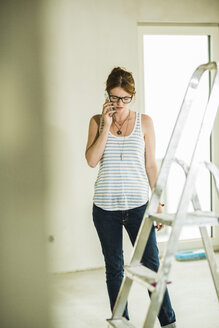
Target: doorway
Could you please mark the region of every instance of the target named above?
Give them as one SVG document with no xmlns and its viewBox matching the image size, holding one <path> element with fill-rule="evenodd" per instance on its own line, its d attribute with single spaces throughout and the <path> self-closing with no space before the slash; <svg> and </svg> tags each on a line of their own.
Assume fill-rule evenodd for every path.
<svg viewBox="0 0 219 328">
<path fill-rule="evenodd" d="M 158 33 L 143 33 L 142 43 L 143 53 L 144 88 L 143 92 L 144 96 L 144 112 L 152 117 L 154 123 L 156 136 L 156 159 L 159 166 L 163 157 L 165 156 L 166 149 L 189 81 L 193 72 L 198 66 L 211 60 L 211 38 L 209 34 L 192 34 L 192 29 L 189 33 L 172 34 Z M 177 150 L 176 157 L 183 160 L 188 164 L 190 163 L 199 121 L 201 119 L 208 97 L 210 85 L 210 77 L 207 72 L 201 81 L 193 109 L 190 114 L 189 124 L 186 124 L 184 135 Z M 182 169 L 177 165 L 173 163 L 162 200 L 166 203 L 165 212 L 176 212 L 185 179 Z M 203 169 L 200 172 L 201 179 L 197 179 L 196 187 L 200 201 L 203 210 L 210 211 L 212 206 L 211 191 L 211 181 L 208 171 Z M 189 240 L 200 239 L 199 227 L 184 227 L 181 233 L 180 240 Z M 200 160 L 210 161 L 211 157 L 211 140 L 207 140 L 199 155 Z M 168 239 L 171 228 L 166 226 L 157 236 L 159 243 Z M 210 226 L 208 229 L 209 235 L 212 235 L 212 230 Z M 190 204 L 189 211 L 193 210 L 192 204 Z"/>
</svg>

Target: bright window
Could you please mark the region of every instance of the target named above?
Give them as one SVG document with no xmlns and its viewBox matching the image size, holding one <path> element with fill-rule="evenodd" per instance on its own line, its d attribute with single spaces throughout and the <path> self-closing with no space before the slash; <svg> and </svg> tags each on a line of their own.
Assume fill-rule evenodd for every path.
<svg viewBox="0 0 219 328">
<path fill-rule="evenodd" d="M 165 155 L 166 149 L 185 94 L 188 83 L 193 72 L 199 65 L 209 61 L 209 44 L 210 40 L 208 35 L 144 35 L 143 41 L 144 65 L 144 94 L 145 112 L 152 117 L 154 123 L 156 135 L 156 156 L 159 163 Z M 208 97 L 209 87 L 209 77 L 207 72 L 200 85 L 198 92 L 198 96 L 193 110 L 190 114 L 189 120 L 190 124 L 186 124 L 185 130 L 179 147 L 175 156 L 189 164 L 193 149 L 198 125 Z M 174 164 L 171 169 L 164 196 L 167 206 L 165 210 L 169 212 L 175 212 L 179 201 L 185 178 L 182 170 L 179 166 Z M 203 210 L 210 210 L 211 205 L 210 192 L 210 179 L 208 171 L 200 170 L 201 179 L 198 179 L 196 186 Z M 199 227 L 184 227 L 182 231 L 180 239 L 191 239 L 200 238 Z M 200 160 L 210 160 L 210 140 L 206 140 L 199 155 Z M 158 234 L 158 241 L 164 241 L 168 239 L 169 231 L 170 228 L 166 227 Z M 189 210 L 193 210 L 191 204 Z"/>
</svg>

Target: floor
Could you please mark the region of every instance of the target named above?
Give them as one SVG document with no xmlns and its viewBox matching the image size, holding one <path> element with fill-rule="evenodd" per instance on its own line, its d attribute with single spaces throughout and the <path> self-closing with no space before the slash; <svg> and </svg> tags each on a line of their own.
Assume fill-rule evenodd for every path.
<svg viewBox="0 0 219 328">
<path fill-rule="evenodd" d="M 104 269 L 62 274 L 53 274 L 51 278 L 51 286 L 53 299 L 53 303 L 51 309 L 53 328 L 107 328 L 108 326 L 105 319 L 110 317 L 110 313 L 108 301 L 108 297 L 105 285 L 105 273 Z M 177 328 L 219 328 L 219 306 L 216 294 L 211 277 L 208 265 L 207 260 L 198 260 L 185 262 L 176 261 L 174 262 L 170 276 L 171 283 L 168 287 L 173 307 L 177 317 Z M 141 286 L 134 283 L 129 296 L 129 311 L 132 323 L 138 328 L 142 326 L 149 300 L 148 294 Z M 217 264 L 219 264 L 219 253 L 216 253 Z M 160 327 L 158 319 L 154 328 Z"/>
</svg>

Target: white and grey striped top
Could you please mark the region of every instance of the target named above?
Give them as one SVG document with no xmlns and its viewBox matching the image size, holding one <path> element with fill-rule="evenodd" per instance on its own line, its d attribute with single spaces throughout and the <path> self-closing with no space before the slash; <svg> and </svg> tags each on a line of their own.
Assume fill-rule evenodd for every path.
<svg viewBox="0 0 219 328">
<path fill-rule="evenodd" d="M 95 185 L 95 190 L 93 200 L 95 205 L 105 210 L 126 210 L 141 206 L 147 202 L 149 197 L 149 184 L 145 168 L 145 143 L 141 125 L 141 114 L 136 112 L 136 119 L 134 129 L 130 135 L 123 137 L 118 137 L 109 132 L 107 141 L 103 155 L 99 163 L 99 170 Z M 104 123 L 102 117 L 101 117 L 99 129 L 101 133 Z M 122 161 L 121 158 L 121 152 L 122 154 Z"/>
</svg>

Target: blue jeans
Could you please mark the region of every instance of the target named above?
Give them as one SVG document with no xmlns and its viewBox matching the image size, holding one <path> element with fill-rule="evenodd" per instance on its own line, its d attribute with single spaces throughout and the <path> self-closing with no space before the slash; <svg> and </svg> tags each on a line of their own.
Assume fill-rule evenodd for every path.
<svg viewBox="0 0 219 328">
<path fill-rule="evenodd" d="M 93 219 L 101 244 L 105 262 L 106 270 L 106 282 L 110 301 L 111 309 L 112 311 L 124 276 L 124 264 L 122 242 L 122 238 L 123 226 L 124 226 L 128 234 L 133 245 L 135 241 L 148 203 L 147 203 L 139 207 L 133 209 L 125 210 L 108 211 L 100 208 L 93 204 Z M 159 267 L 159 252 L 157 246 L 156 235 L 154 226 L 152 226 L 148 241 L 142 258 L 141 263 L 152 270 L 157 272 Z M 166 289 L 160 311 L 158 316 L 161 326 L 164 326 L 172 323 L 176 321 L 174 310 L 172 308 L 168 292 L 168 290 Z M 127 305 L 123 315 L 129 320 Z"/>
</svg>

